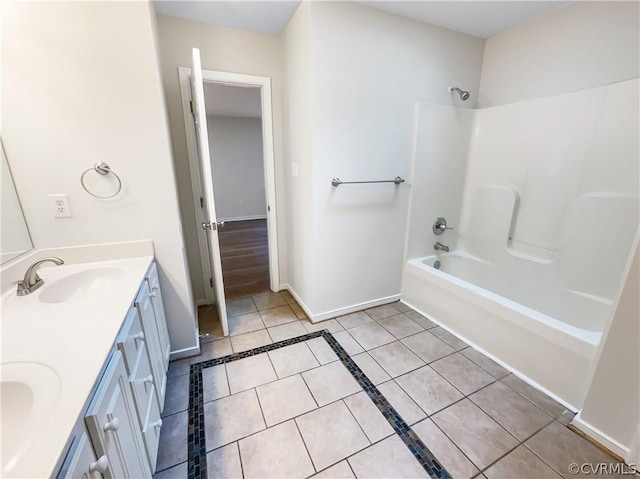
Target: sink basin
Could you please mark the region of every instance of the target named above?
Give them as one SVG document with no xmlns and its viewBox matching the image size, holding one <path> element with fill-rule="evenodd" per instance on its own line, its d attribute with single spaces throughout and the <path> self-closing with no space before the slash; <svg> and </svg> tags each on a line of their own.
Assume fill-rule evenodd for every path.
<svg viewBox="0 0 640 479">
<path fill-rule="evenodd" d="M 2 476 L 9 477 L 23 455 L 36 441 L 42 433 L 46 430 L 48 421 L 52 416 L 55 410 L 60 392 L 60 379 L 56 372 L 47 366 L 38 363 L 26 362 L 0 364 L 0 396 L 1 400 L 0 419 L 0 427 L 3 439 L 1 447 L 2 459 Z"/>
<path fill-rule="evenodd" d="M 42 286 L 39 296 L 40 301 L 46 303 L 60 303 L 77 301 L 82 299 L 92 293 L 98 293 L 106 286 L 121 279 L 124 274 L 124 270 L 118 267 L 100 267 L 74 273 L 59 279 L 47 282 Z"/>
</svg>

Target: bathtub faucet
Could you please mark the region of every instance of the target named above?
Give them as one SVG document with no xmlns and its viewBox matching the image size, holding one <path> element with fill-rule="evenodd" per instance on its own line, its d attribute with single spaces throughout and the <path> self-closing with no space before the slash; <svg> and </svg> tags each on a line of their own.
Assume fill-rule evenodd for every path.
<svg viewBox="0 0 640 479">
<path fill-rule="evenodd" d="M 437 250 L 441 250 L 447 252 L 449 252 L 449 247 L 445 245 L 440 242 L 436 242 L 434 245 L 434 249 Z"/>
</svg>

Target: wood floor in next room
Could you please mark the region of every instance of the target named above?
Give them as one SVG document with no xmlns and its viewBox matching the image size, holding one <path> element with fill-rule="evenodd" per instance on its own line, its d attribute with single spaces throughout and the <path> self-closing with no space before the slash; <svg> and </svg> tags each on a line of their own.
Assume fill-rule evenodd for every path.
<svg viewBox="0 0 640 479">
<path fill-rule="evenodd" d="M 268 292 L 270 288 L 267 226 L 266 219 L 258 219 L 254 220 L 226 222 L 224 228 L 219 229 L 219 241 L 220 245 L 225 295 L 227 299 Z"/>
<path fill-rule="evenodd" d="M 250 296 L 228 301 L 230 337 L 214 330 L 202 345 L 202 355 L 170 363 L 157 466 L 156 479 L 179 478 L 193 477 L 201 464 L 206 466 L 206 478 L 277 478 L 294 477 L 372 478 L 429 477 L 423 459 L 427 456 L 443 466 L 453 478 L 524 479 L 571 478 L 570 464 L 617 462 L 567 427 L 574 414 L 425 317 L 398 302 L 312 324 L 287 292 Z M 408 447 L 422 442 L 429 451 L 418 448 L 415 457 Z M 192 407 L 189 403 L 190 381 L 194 384 Z M 391 406 L 400 417 L 388 413 Z M 630 476 L 606 475 L 610 478 Z"/>
</svg>

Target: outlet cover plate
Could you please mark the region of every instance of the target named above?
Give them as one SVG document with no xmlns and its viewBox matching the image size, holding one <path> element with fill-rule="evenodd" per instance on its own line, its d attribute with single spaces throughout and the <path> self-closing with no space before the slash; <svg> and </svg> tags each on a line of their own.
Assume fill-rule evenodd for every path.
<svg viewBox="0 0 640 479">
<path fill-rule="evenodd" d="M 67 194 L 49 194 L 48 197 L 49 197 L 54 219 L 55 218 L 68 218 L 72 216 L 69 199 Z"/>
</svg>

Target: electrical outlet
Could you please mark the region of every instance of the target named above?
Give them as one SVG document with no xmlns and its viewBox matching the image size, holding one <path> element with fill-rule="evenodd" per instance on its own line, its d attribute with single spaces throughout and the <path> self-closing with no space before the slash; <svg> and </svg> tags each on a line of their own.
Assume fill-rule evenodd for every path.
<svg viewBox="0 0 640 479">
<path fill-rule="evenodd" d="M 68 195 L 66 194 L 49 194 L 50 202 L 52 209 L 54 218 L 67 218 L 72 216 Z"/>
<path fill-rule="evenodd" d="M 292 162 L 291 165 L 291 176 L 294 177 L 298 177 L 298 163 L 296 162 Z"/>
<path fill-rule="evenodd" d="M 240 199 L 239 201 L 238 199 L 238 202 L 240 206 L 244 206 L 244 200 Z"/>
</svg>

